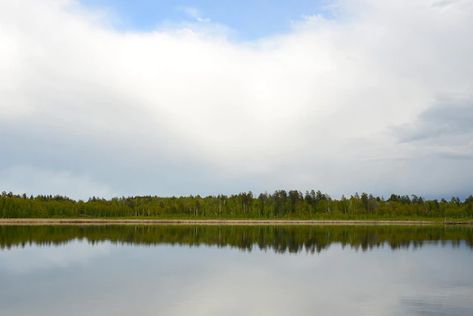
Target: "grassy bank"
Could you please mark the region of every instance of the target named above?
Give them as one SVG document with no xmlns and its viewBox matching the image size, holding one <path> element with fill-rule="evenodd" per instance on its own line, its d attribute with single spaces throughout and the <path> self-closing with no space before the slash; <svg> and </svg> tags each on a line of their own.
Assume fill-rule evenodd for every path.
<svg viewBox="0 0 473 316">
<path fill-rule="evenodd" d="M 195 219 L 173 218 L 164 219 L 160 218 L 20 218 L 13 219 L 0 219 L 0 225 L 106 225 L 113 224 L 117 225 L 128 224 L 185 225 L 473 225 L 473 220 L 461 219 L 442 219 L 438 218 L 432 219 L 373 219 L 353 220 L 327 219 L 323 220 L 273 219 Z"/>
</svg>

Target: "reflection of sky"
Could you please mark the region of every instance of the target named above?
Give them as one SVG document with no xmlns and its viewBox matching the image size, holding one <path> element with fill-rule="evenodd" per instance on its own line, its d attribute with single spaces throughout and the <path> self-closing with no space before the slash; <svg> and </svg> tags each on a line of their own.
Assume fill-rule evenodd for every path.
<svg viewBox="0 0 473 316">
<path fill-rule="evenodd" d="M 429 244 L 421 248 L 392 251 L 388 248 L 378 248 L 365 252 L 357 251 L 334 244 L 326 251 L 319 254 L 276 254 L 270 251 L 242 252 L 234 249 L 210 247 L 134 246 L 120 246 L 104 243 L 93 246 L 84 242 L 75 241 L 60 247 L 44 247 L 30 246 L 0 252 L 0 315 L 64 315 L 65 311 L 70 315 L 291 315 L 312 315 L 316 312 L 326 315 L 402 315 L 429 312 L 433 314 L 470 315 L 473 311 L 471 300 L 473 296 L 473 274 L 470 267 L 473 257 L 473 251 L 463 246 L 455 248 Z"/>
<path fill-rule="evenodd" d="M 35 272 L 39 270 L 62 268 L 66 268 L 72 265 L 82 264 L 86 264 L 91 261 L 94 257 L 110 253 L 110 243 L 106 242 L 100 243 L 92 247 L 86 243 L 78 240 L 74 240 L 64 245 L 53 247 L 36 246 L 24 248 L 15 247 L 7 251 L 0 251 L 0 271 L 19 274 L 23 274 Z"/>
</svg>

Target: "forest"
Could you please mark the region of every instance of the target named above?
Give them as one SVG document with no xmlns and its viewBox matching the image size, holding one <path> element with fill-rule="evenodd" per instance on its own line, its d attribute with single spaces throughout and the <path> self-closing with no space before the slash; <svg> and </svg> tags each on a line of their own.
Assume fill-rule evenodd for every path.
<svg viewBox="0 0 473 316">
<path fill-rule="evenodd" d="M 151 196 L 120 197 L 109 199 L 93 197 L 86 201 L 76 200 L 62 196 L 43 195 L 31 196 L 3 192 L 0 196 L 0 218 L 113 218 L 200 219 L 361 219 L 447 219 L 473 219 L 473 195 L 463 200 L 455 196 L 448 200 L 427 199 L 414 195 L 409 196 L 392 194 L 389 198 L 379 197 L 364 193 L 336 199 L 319 191 L 312 190 L 304 193 L 296 190 L 278 190 L 271 194 L 263 193 L 255 196 L 251 191 L 232 195 L 167 197 Z"/>
</svg>

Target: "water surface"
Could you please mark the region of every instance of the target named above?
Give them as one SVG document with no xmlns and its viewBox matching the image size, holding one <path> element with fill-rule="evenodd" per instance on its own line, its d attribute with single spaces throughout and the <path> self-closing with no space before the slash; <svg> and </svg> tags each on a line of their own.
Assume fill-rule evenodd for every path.
<svg viewBox="0 0 473 316">
<path fill-rule="evenodd" d="M 0 315 L 269 315 L 473 315 L 473 227 L 413 226 L 159 226 L 128 226 L 0 226 Z"/>
</svg>

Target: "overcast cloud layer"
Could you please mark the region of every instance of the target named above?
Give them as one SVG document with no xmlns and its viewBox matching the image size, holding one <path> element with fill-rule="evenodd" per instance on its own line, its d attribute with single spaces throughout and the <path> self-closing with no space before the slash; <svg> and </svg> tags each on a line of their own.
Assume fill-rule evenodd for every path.
<svg viewBox="0 0 473 316">
<path fill-rule="evenodd" d="M 302 190 L 316 188 L 334 195 L 366 191 L 385 195 L 392 192 L 421 194 L 430 197 L 473 194 L 473 0 L 421 0 L 340 0 L 332 4 L 333 18 L 309 16 L 295 22 L 291 32 L 249 42 L 233 41 L 224 26 L 204 21 L 189 25 L 158 28 L 153 32 L 128 32 L 114 29 L 104 12 L 92 11 L 71 0 L 0 0 L 0 190 L 32 193 L 65 194 L 77 198 L 139 194 L 179 195 L 184 194 L 209 194 L 296 188 Z"/>
</svg>

